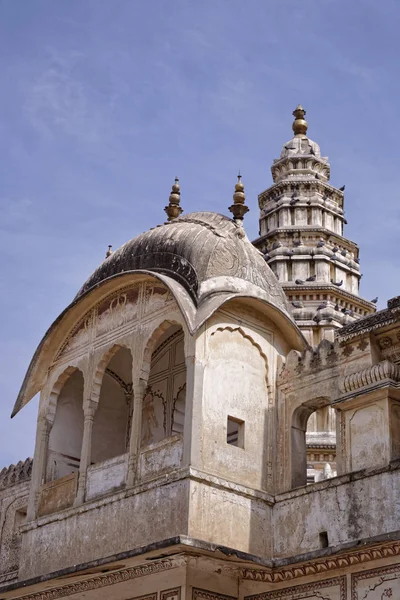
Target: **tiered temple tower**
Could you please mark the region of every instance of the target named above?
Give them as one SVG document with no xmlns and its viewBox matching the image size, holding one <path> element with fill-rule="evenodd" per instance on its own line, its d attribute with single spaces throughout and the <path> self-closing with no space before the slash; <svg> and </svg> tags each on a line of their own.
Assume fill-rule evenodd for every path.
<svg viewBox="0 0 400 600">
<path fill-rule="evenodd" d="M 260 219 L 260 237 L 254 241 L 254 245 L 263 252 L 265 259 L 274 272 L 292 305 L 294 318 L 310 344 L 315 345 L 323 339 L 333 340 L 335 329 L 374 312 L 374 304 L 359 297 L 360 268 L 358 245 L 343 236 L 343 227 L 346 222 L 344 215 L 344 187 L 339 189 L 330 184 L 330 166 L 327 157 L 322 157 L 319 145 L 307 137 L 306 111 L 299 105 L 293 113 L 295 120 L 293 124 L 294 137 L 283 146 L 280 158 L 275 160 L 271 168 L 274 184 L 259 195 Z"/>
</svg>

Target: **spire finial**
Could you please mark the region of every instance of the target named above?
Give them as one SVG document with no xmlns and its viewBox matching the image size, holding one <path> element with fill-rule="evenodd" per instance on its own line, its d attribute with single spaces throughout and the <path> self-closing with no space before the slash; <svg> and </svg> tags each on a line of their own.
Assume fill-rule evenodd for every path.
<svg viewBox="0 0 400 600">
<path fill-rule="evenodd" d="M 108 250 L 107 250 L 105 258 L 108 258 L 113 253 L 112 246 L 113 245 L 108 245 Z"/>
<path fill-rule="evenodd" d="M 306 135 L 308 126 L 307 120 L 306 122 L 305 118 L 306 112 L 300 104 L 296 108 L 292 113 L 295 118 L 295 120 L 292 126 L 293 131 L 295 135 Z"/>
<path fill-rule="evenodd" d="M 184 211 L 180 206 L 180 188 L 179 181 L 178 177 L 175 177 L 175 181 L 173 185 L 172 184 L 172 189 L 171 193 L 169 197 L 169 205 L 164 208 L 165 211 L 168 217 L 169 222 L 178 217 Z"/>
<path fill-rule="evenodd" d="M 229 209 L 233 216 L 234 221 L 241 225 L 244 215 L 250 210 L 245 204 L 246 197 L 244 191 L 244 186 L 241 180 L 241 176 L 240 171 L 237 177 L 237 182 L 235 186 L 235 191 L 233 195 L 234 204 L 229 207 Z"/>
</svg>

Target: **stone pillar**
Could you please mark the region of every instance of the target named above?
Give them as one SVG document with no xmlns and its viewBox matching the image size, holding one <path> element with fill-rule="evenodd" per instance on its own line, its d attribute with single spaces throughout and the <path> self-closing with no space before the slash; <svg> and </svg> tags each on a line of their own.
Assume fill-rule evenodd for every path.
<svg viewBox="0 0 400 600">
<path fill-rule="evenodd" d="M 85 500 L 87 475 L 87 470 L 90 465 L 91 461 L 92 432 L 94 417 L 97 407 L 97 403 L 91 400 L 84 403 L 84 427 L 81 452 L 79 472 L 79 480 L 77 494 L 75 502 L 75 506 L 82 504 Z"/>
<path fill-rule="evenodd" d="M 45 416 L 39 416 L 37 427 L 35 450 L 34 454 L 30 493 L 27 511 L 27 521 L 31 521 L 36 518 L 41 486 L 45 481 L 47 461 L 49 437 L 52 425 L 52 422 L 48 420 Z"/>
<path fill-rule="evenodd" d="M 193 339 L 190 353 L 186 358 L 187 376 L 186 374 L 187 390 L 185 411 L 183 456 L 182 465 L 186 467 L 190 466 L 202 470 L 202 453 L 201 449 L 203 430 L 203 395 L 204 373 L 204 364 L 195 355 L 196 350 L 195 343 Z"/>
<path fill-rule="evenodd" d="M 318 207 L 312 207 L 311 216 L 312 222 L 311 224 L 315 226 L 322 226 L 322 212 L 320 208 Z"/>
<path fill-rule="evenodd" d="M 276 261 L 276 274 L 280 282 L 284 282 L 288 281 L 288 274 L 287 263 L 286 259 L 282 258 L 282 259 Z"/>
<path fill-rule="evenodd" d="M 142 407 L 147 385 L 147 381 L 143 379 L 139 378 L 137 382 L 133 384 L 134 393 L 133 395 L 134 401 L 131 432 L 129 446 L 128 468 L 127 479 L 127 487 L 131 487 L 136 483 L 138 474 L 138 461 L 141 441 L 142 419 Z"/>
<path fill-rule="evenodd" d="M 329 283 L 330 281 L 330 265 L 327 259 L 323 256 L 314 256 L 316 268 L 317 280 L 322 282 Z"/>
<path fill-rule="evenodd" d="M 280 211 L 280 227 L 286 227 L 291 225 L 290 212 L 291 211 L 287 208 L 282 208 Z"/>
</svg>

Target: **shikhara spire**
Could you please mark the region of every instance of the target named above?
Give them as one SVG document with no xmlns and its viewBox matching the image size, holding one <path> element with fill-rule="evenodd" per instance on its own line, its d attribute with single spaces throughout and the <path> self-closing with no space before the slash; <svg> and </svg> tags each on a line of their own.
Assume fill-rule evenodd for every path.
<svg viewBox="0 0 400 600">
<path fill-rule="evenodd" d="M 321 156 L 320 146 L 306 135 L 308 126 L 305 117 L 307 111 L 299 104 L 293 112 L 294 119 L 292 127 L 295 136 L 283 145 L 280 157 L 274 161 L 271 170 L 274 184 L 259 195 L 260 219 L 260 236 L 254 243 L 263 253 L 269 265 L 275 273 L 293 306 L 293 315 L 310 342 L 315 344 L 325 337 L 333 339 L 334 329 L 374 311 L 372 304 L 359 297 L 360 272 L 357 245 L 343 236 L 344 219 L 344 190 L 330 185 L 330 165 L 327 157 Z"/>
</svg>

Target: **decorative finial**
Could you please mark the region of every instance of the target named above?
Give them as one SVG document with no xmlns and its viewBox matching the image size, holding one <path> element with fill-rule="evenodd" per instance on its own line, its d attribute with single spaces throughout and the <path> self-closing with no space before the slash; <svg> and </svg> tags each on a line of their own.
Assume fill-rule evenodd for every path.
<svg viewBox="0 0 400 600">
<path fill-rule="evenodd" d="M 308 122 L 304 119 L 306 112 L 300 104 L 296 108 L 292 113 L 295 118 L 295 120 L 292 126 L 295 135 L 306 135 L 308 126 Z"/>
<path fill-rule="evenodd" d="M 112 246 L 113 245 L 108 245 L 108 250 L 107 250 L 105 258 L 108 258 L 113 253 Z"/>
<path fill-rule="evenodd" d="M 173 184 L 171 193 L 169 197 L 169 205 L 164 208 L 165 211 L 168 217 L 169 222 L 178 217 L 184 211 L 180 206 L 180 188 L 179 181 L 178 177 L 175 177 L 175 183 Z"/>
<path fill-rule="evenodd" d="M 245 199 L 244 186 L 241 180 L 240 171 L 237 177 L 238 180 L 235 186 L 235 191 L 233 195 L 234 204 L 229 207 L 229 209 L 233 216 L 234 221 L 241 225 L 244 215 L 250 210 L 245 204 Z"/>
</svg>

